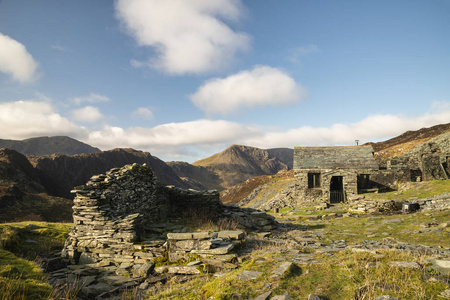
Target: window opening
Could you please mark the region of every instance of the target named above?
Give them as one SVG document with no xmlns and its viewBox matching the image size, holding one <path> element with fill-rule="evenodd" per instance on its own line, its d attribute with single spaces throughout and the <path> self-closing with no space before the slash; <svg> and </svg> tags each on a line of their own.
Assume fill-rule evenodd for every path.
<svg viewBox="0 0 450 300">
<path fill-rule="evenodd" d="M 320 173 L 308 173 L 308 188 L 319 188 L 320 186 Z"/>
</svg>

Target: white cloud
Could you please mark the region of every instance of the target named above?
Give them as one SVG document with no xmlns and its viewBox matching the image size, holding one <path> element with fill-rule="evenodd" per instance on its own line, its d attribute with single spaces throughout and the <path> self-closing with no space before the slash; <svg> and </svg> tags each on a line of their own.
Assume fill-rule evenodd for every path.
<svg viewBox="0 0 450 300">
<path fill-rule="evenodd" d="M 149 120 L 153 120 L 154 119 L 154 115 L 151 109 L 144 107 L 140 107 L 132 113 L 132 116 L 135 117 L 139 117 L 144 118 Z"/>
<path fill-rule="evenodd" d="M 245 137 L 254 136 L 259 134 L 259 129 L 253 126 L 243 125 L 222 120 L 208 120 L 202 119 L 188 122 L 170 123 L 156 126 L 152 128 L 133 127 L 126 129 L 110 126 L 105 126 L 101 131 L 92 131 L 89 135 L 89 141 L 94 144 L 100 147 L 117 147 L 117 145 L 125 147 L 137 147 L 147 149 L 156 147 L 159 148 L 183 146 L 188 145 L 217 144 L 230 143 Z"/>
<path fill-rule="evenodd" d="M 210 120 L 204 119 L 187 122 L 171 123 L 146 128 L 142 127 L 134 127 L 124 128 L 108 125 L 99 130 L 87 128 L 74 124 L 56 112 L 53 106 L 45 101 L 19 101 L 0 104 L 0 126 L 1 138 L 10 139 L 22 139 L 40 136 L 68 135 L 104 150 L 120 147 L 129 147 L 141 150 L 149 151 L 154 155 L 167 160 L 179 159 L 191 162 L 221 151 L 232 144 L 239 144 L 263 148 L 306 146 L 353 145 L 356 139 L 360 140 L 360 144 L 372 141 L 377 141 L 389 139 L 410 130 L 415 130 L 440 124 L 448 123 L 450 119 L 450 102 L 440 101 L 439 110 L 433 106 L 431 110 L 420 116 L 410 116 L 386 114 L 381 114 L 368 116 L 358 122 L 346 124 L 337 124 L 327 127 L 310 127 L 306 126 L 288 129 L 274 129 L 259 125 L 240 124 L 224 120 Z"/>
<path fill-rule="evenodd" d="M 90 95 L 81 97 L 76 97 L 72 98 L 72 101 L 79 105 L 85 103 L 93 103 L 108 102 L 111 100 L 106 96 L 95 93 L 91 93 Z"/>
<path fill-rule="evenodd" d="M 223 120 L 197 120 L 189 122 L 163 124 L 150 128 L 135 127 L 131 128 L 125 128 L 106 126 L 101 130 L 91 131 L 89 135 L 83 142 L 105 149 L 110 149 L 116 147 L 129 147 L 149 151 L 154 155 L 166 160 L 179 159 L 193 161 L 221 151 L 232 144 L 240 144 L 267 149 L 280 147 L 309 146 L 354 145 L 356 139 L 360 140 L 360 144 L 372 141 L 385 140 L 399 135 L 408 130 L 417 130 L 421 128 L 446 123 L 450 120 L 450 109 L 438 112 L 430 113 L 415 117 L 396 115 L 377 115 L 369 116 L 358 122 L 350 124 L 335 124 L 329 127 L 316 128 L 305 126 L 299 128 L 274 130 L 263 126 L 257 125 L 240 124 Z"/>
<path fill-rule="evenodd" d="M 15 102 L 0 103 L 0 126 L 1 138 L 8 139 L 22 139 L 40 136 L 63 135 L 68 135 L 76 137 L 80 136 L 84 129 L 72 123 L 68 120 L 57 113 L 50 103 L 39 101 L 17 101 Z"/>
<path fill-rule="evenodd" d="M 88 106 L 78 109 L 72 111 L 72 118 L 77 121 L 91 123 L 95 122 L 103 118 L 103 116 L 100 111 L 97 107 L 89 106 Z"/>
<path fill-rule="evenodd" d="M 208 114 L 215 113 L 219 113 L 226 114 L 237 110 L 243 107 L 251 108 L 271 105 L 275 106 L 288 104 L 305 99 L 307 96 L 307 91 L 297 83 L 290 76 L 278 69 L 266 66 L 257 66 L 249 71 L 243 71 L 225 78 L 219 78 L 213 79 L 207 82 L 196 91 L 190 98 L 193 103 Z"/>
<path fill-rule="evenodd" d="M 35 77 L 35 75 L 38 64 L 28 52 L 23 44 L 7 36 L 0 33 L 0 72 L 2 72 L 11 75 L 13 79 L 22 82 L 28 82 L 32 81 Z"/>
<path fill-rule="evenodd" d="M 63 47 L 59 45 L 53 44 L 55 45 L 51 45 L 51 48 L 55 50 L 63 52 L 67 51 L 67 48 Z"/>
<path fill-rule="evenodd" d="M 329 127 L 317 128 L 306 126 L 295 129 L 291 129 L 284 131 L 275 131 L 267 132 L 263 137 L 249 138 L 243 142 L 257 147 L 269 148 L 276 147 L 311 146 L 354 145 L 355 140 L 360 140 L 360 144 L 368 142 L 380 141 L 392 138 L 401 134 L 409 130 L 417 130 L 426 127 L 430 127 L 435 125 L 448 123 L 450 119 L 450 108 L 444 110 L 436 111 L 419 116 L 412 117 L 410 116 L 383 114 L 375 115 L 371 115 L 358 122 L 349 124 L 335 124 Z"/>
<path fill-rule="evenodd" d="M 134 37 L 140 46 L 151 46 L 157 53 L 157 57 L 151 60 L 147 65 L 172 74 L 201 73 L 222 69 L 231 62 L 238 51 L 246 50 L 249 46 L 249 38 L 246 34 L 233 31 L 224 21 L 237 21 L 241 16 L 241 0 L 196 0 L 192 1 L 178 0 L 117 0 L 116 5 L 117 18 L 123 23 L 130 35 Z M 131 65 L 142 66 L 141 62 L 133 60 Z"/>
</svg>

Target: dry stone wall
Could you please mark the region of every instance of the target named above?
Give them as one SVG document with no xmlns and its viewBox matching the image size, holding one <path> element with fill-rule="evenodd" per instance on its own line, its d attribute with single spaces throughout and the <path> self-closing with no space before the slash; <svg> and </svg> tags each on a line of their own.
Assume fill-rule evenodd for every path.
<svg viewBox="0 0 450 300">
<path fill-rule="evenodd" d="M 185 190 L 171 186 L 167 187 L 160 184 L 150 168 L 144 165 L 134 164 L 112 169 L 105 174 L 95 175 L 83 186 L 76 187 L 72 192 L 76 194 L 73 209 L 73 217 L 75 225 L 71 229 L 63 251 L 63 257 L 70 259 L 72 263 L 85 264 L 100 262 L 105 260 L 117 264 L 140 264 L 148 262 L 158 257 L 164 258 L 172 246 L 178 245 L 167 242 L 166 231 L 180 231 L 170 224 L 170 220 L 181 220 L 191 213 L 206 212 L 215 219 L 232 225 L 236 228 L 267 231 L 278 227 L 274 217 L 253 209 L 242 209 L 237 206 L 231 206 L 223 205 L 220 201 L 218 192 L 214 190 L 205 191 Z M 208 250 L 215 249 L 221 238 L 213 238 L 209 243 L 210 248 L 198 249 L 193 250 Z"/>
<path fill-rule="evenodd" d="M 414 203 L 418 203 L 423 210 L 434 210 L 432 211 L 449 210 L 450 208 L 450 193 L 444 193 L 446 194 L 437 195 L 432 197 L 420 199 L 413 200 L 410 202 Z"/>
</svg>

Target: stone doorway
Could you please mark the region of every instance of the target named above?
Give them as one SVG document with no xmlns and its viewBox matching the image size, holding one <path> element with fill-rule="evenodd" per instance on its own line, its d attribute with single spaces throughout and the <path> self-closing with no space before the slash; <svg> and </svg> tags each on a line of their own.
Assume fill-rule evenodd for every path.
<svg viewBox="0 0 450 300">
<path fill-rule="evenodd" d="M 331 178 L 330 185 L 330 203 L 337 203 L 344 202 L 345 200 L 345 196 L 343 188 L 343 176 L 334 176 Z"/>
</svg>

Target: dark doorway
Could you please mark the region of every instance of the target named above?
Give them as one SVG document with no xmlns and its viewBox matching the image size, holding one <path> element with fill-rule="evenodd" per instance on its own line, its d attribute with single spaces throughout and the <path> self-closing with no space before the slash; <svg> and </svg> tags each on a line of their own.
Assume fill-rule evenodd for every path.
<svg viewBox="0 0 450 300">
<path fill-rule="evenodd" d="M 445 161 L 443 165 L 444 170 L 447 176 L 447 178 L 450 178 L 450 156 L 447 156 Z"/>
<path fill-rule="evenodd" d="M 345 198 L 343 187 L 343 177 L 341 176 L 334 176 L 331 178 L 330 187 L 330 203 L 337 203 L 344 202 Z"/>
</svg>

